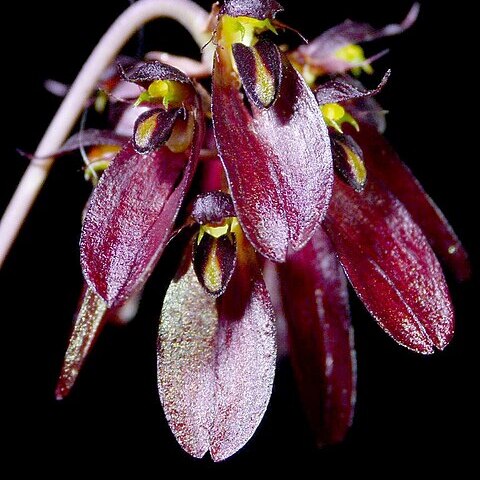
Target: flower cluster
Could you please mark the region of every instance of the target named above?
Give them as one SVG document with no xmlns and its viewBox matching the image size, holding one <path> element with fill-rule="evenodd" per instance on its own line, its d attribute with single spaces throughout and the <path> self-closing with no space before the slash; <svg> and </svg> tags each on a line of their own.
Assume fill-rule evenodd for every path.
<svg viewBox="0 0 480 480">
<path fill-rule="evenodd" d="M 376 29 L 367 24 L 347 21 L 292 51 L 278 46 L 281 33 L 288 27 L 276 18 L 283 9 L 275 0 L 226 0 L 214 8 L 209 26 L 215 47 L 210 86 L 190 69 L 187 60 L 168 63 L 119 58 L 119 68 L 107 71 L 91 106 L 105 113 L 111 128 L 103 130 L 84 129 L 69 139 L 57 155 L 85 148 L 85 177 L 95 186 L 84 213 L 80 247 L 85 289 L 58 384 L 57 398 L 64 398 L 72 388 L 81 367 L 104 323 L 124 314 L 124 307 L 135 302 L 168 243 L 184 252 L 176 276 L 172 279 L 163 303 L 158 334 L 158 387 L 165 415 L 178 442 L 191 456 L 202 457 L 208 451 L 216 462 L 232 455 L 250 439 L 262 418 L 271 396 L 276 360 L 276 318 L 287 320 L 288 348 L 304 407 L 319 445 L 341 441 L 351 423 L 355 399 L 355 360 L 346 278 L 378 324 L 399 344 L 427 355 L 448 345 L 454 330 L 454 315 L 439 258 L 461 279 L 469 275 L 467 255 L 444 217 L 382 135 L 385 125 L 384 111 L 373 98 L 387 84 L 389 71 L 374 90 L 366 90 L 356 78 L 363 72 L 372 73 L 372 58 L 366 59 L 360 43 L 403 32 L 415 22 L 419 7 L 415 4 L 403 23 Z"/>
</svg>

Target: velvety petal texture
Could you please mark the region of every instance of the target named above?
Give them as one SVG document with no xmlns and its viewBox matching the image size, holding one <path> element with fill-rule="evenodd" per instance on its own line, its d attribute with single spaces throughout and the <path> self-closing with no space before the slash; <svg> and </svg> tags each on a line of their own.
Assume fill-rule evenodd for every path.
<svg viewBox="0 0 480 480">
<path fill-rule="evenodd" d="M 384 137 L 378 133 L 375 128 L 363 124 L 359 132 L 351 131 L 352 135 L 362 147 L 368 172 L 372 172 L 405 206 L 414 220 L 418 224 L 429 241 L 433 249 L 444 263 L 448 266 L 459 280 L 467 280 L 471 273 L 471 268 L 467 253 L 457 236 L 440 210 L 428 195 L 409 169 L 401 160 L 396 152 Z"/>
<path fill-rule="evenodd" d="M 305 248 L 289 257 L 285 263 L 278 266 L 280 275 L 284 311 L 288 324 L 288 332 L 290 356 L 301 398 L 308 418 L 318 444 L 322 445 L 339 442 L 343 439 L 352 421 L 355 401 L 356 371 L 355 354 L 353 346 L 353 331 L 350 324 L 350 319 L 347 282 L 330 241 L 325 233 L 320 228 Z"/>
<path fill-rule="evenodd" d="M 212 105 L 215 136 L 219 154 L 224 165 L 238 218 L 247 237 L 261 254 L 274 261 L 284 261 L 289 250 L 296 251 L 303 247 L 313 234 L 318 224 L 324 216 L 330 200 L 333 176 L 332 160 L 327 129 L 314 96 L 301 77 L 284 58 L 282 76 L 278 98 L 269 109 L 259 109 L 252 105 L 248 108 L 236 82 L 232 81 L 232 68 L 229 55 L 225 49 L 217 48 L 213 76 Z"/>
<path fill-rule="evenodd" d="M 276 360 L 274 317 L 270 299 L 253 251 L 243 239 L 236 238 L 240 244 L 237 268 L 224 295 L 217 300 L 207 293 L 199 283 L 189 259 L 171 284 L 164 300 L 159 330 L 158 353 L 158 382 L 160 397 L 169 425 L 181 446 L 190 454 L 200 459 L 208 450 L 215 461 L 220 461 L 234 454 L 251 438 L 264 414 L 271 394 Z"/>
<path fill-rule="evenodd" d="M 101 178 L 97 187 L 93 192 L 83 226 L 81 240 L 81 259 L 84 276 L 89 286 L 111 306 L 121 303 L 143 286 L 168 241 L 176 216 L 193 176 L 198 158 L 201 139 L 203 135 L 200 123 L 189 158 L 184 154 L 174 154 L 166 147 L 143 155 L 136 152 L 130 143 L 121 151 Z"/>
<path fill-rule="evenodd" d="M 443 349 L 452 338 L 454 329 L 454 316 L 446 283 L 439 263 L 422 232 L 400 201 L 382 187 L 380 183 L 370 176 L 365 189 L 360 194 L 341 181 L 336 181 L 331 206 L 324 224 L 341 262 L 353 287 L 367 308 L 382 328 L 400 344 L 420 353 L 428 354 L 434 352 L 434 348 Z"/>
</svg>

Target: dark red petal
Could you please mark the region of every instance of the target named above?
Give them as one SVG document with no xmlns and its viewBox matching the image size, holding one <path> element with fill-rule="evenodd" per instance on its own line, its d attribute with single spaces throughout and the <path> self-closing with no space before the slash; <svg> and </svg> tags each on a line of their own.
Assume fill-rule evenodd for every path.
<svg viewBox="0 0 480 480">
<path fill-rule="evenodd" d="M 381 180 L 387 188 L 395 194 L 405 206 L 416 223 L 420 226 L 435 252 L 453 272 L 459 281 L 469 278 L 471 271 L 467 253 L 443 214 L 427 194 L 409 169 L 401 160 L 390 144 L 373 127 L 362 125 L 359 133 L 350 132 L 362 147 L 368 172 L 371 172 Z"/>
<path fill-rule="evenodd" d="M 238 266 L 226 292 L 217 302 L 202 289 L 191 266 L 172 282 L 165 297 L 160 324 L 158 350 L 158 380 L 160 397 L 169 425 L 183 449 L 195 457 L 202 457 L 209 449 L 213 460 L 219 461 L 231 456 L 247 442 L 255 431 L 264 414 L 271 394 L 276 358 L 274 318 L 271 303 L 252 249 L 243 241 L 239 250 L 249 249 L 248 258 L 240 258 Z"/>
<path fill-rule="evenodd" d="M 151 62 L 140 63 L 126 72 L 122 72 L 122 75 L 125 80 L 140 85 L 147 88 L 151 82 L 158 80 L 168 80 L 175 81 L 187 84 L 191 84 L 191 79 L 182 72 L 176 68 L 158 61 L 149 61 Z"/>
<path fill-rule="evenodd" d="M 229 53 L 219 48 L 216 54 L 212 88 L 213 118 L 217 147 L 226 171 L 237 215 L 245 233 L 256 249 L 263 255 L 275 261 L 284 261 L 288 250 L 298 251 L 310 239 L 319 223 L 324 216 L 330 200 L 333 176 L 332 171 L 332 161 L 328 133 L 317 103 L 311 91 L 291 65 L 285 62 L 279 97 L 272 107 L 266 110 L 257 109 L 252 105 L 253 117 L 245 105 L 241 94 L 232 81 Z"/>
<path fill-rule="evenodd" d="M 420 7 L 419 3 L 415 3 L 403 21 L 399 24 L 391 24 L 378 29 L 366 23 L 355 22 L 348 20 L 326 31 L 307 45 L 303 45 L 298 48 L 298 52 L 302 55 L 308 57 L 311 62 L 316 63 L 321 63 L 326 59 L 333 55 L 337 50 L 350 44 L 356 44 L 402 33 L 413 25 L 417 18 Z"/>
<path fill-rule="evenodd" d="M 341 78 L 329 81 L 319 86 L 315 91 L 315 95 L 320 106 L 330 103 L 337 103 L 346 102 L 351 100 L 369 97 L 377 95 L 385 86 L 390 76 L 391 71 L 388 70 L 380 83 L 374 90 L 367 90 L 360 88 L 349 81 Z"/>
<path fill-rule="evenodd" d="M 65 398 L 68 395 L 76 380 L 79 372 L 96 339 L 102 328 L 106 318 L 107 306 L 105 302 L 89 288 L 85 288 L 85 292 L 83 298 L 74 326 L 66 353 L 64 363 L 60 374 L 55 393 L 58 400 Z"/>
<path fill-rule="evenodd" d="M 277 46 L 273 43 L 267 40 L 260 40 L 255 46 L 249 47 L 237 42 L 232 47 L 232 51 L 240 78 L 244 89 L 250 102 L 254 104 L 257 108 L 267 108 L 271 106 L 278 97 L 282 73 L 282 61 L 280 52 Z"/>
<path fill-rule="evenodd" d="M 276 15 L 278 13 L 284 10 L 284 9 L 279 3 L 274 0 L 225 0 L 221 8 L 220 13 L 222 15 L 228 15 L 234 17 L 238 17 L 243 16 L 255 18 L 260 20 L 269 19 L 273 19 Z"/>
<path fill-rule="evenodd" d="M 434 346 L 442 350 L 452 338 L 454 329 L 454 317 L 447 287 L 440 265 L 422 232 L 412 219 L 404 206 L 378 183 L 374 177 L 370 176 L 364 191 L 359 194 L 340 181 L 336 180 L 331 205 L 324 224 L 352 285 L 367 308 L 382 328 L 400 344 L 420 353 L 434 353 Z"/>
<path fill-rule="evenodd" d="M 122 302 L 142 287 L 160 256 L 169 238 L 177 214 L 193 176 L 198 159 L 201 142 L 203 141 L 203 124 L 199 123 L 195 128 L 195 135 L 189 158 L 184 154 L 174 154 L 165 147 L 145 155 L 137 153 L 130 143 L 119 153 L 102 177 L 92 196 L 83 227 L 81 241 L 81 257 L 83 272 L 89 286 L 111 306 Z"/>
<path fill-rule="evenodd" d="M 344 437 L 352 421 L 355 401 L 356 371 L 355 352 L 353 346 L 353 332 L 350 322 L 347 282 L 341 266 L 336 257 L 332 245 L 323 230 L 319 229 L 304 249 L 289 257 L 285 263 L 278 265 L 282 289 L 284 310 L 288 324 L 290 355 L 302 401 L 308 418 L 319 445 L 340 442 Z"/>
<path fill-rule="evenodd" d="M 231 196 L 225 193 L 218 191 L 208 192 L 197 196 L 194 201 L 191 215 L 196 222 L 201 225 L 219 223 L 226 219 L 226 218 L 235 216 L 235 213 L 232 201 Z M 211 174 L 213 172 L 209 171 L 207 173 Z"/>
<path fill-rule="evenodd" d="M 138 153 L 148 153 L 166 143 L 172 133 L 175 123 L 180 116 L 185 113 L 183 109 L 174 108 L 169 110 L 165 110 L 160 108 L 147 111 L 141 114 L 137 119 L 134 126 L 133 144 L 135 149 Z"/>
<path fill-rule="evenodd" d="M 216 298 L 223 295 L 233 274 L 236 263 L 236 242 L 233 235 L 223 235 L 219 238 L 215 238 L 208 234 L 205 234 L 199 243 L 196 236 L 193 245 L 193 259 L 194 269 L 198 279 L 201 284 L 207 292 Z"/>
</svg>

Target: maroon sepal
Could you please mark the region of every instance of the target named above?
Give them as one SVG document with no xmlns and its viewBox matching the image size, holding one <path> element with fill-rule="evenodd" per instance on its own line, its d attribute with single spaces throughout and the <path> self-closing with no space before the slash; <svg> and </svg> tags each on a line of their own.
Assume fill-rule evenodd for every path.
<svg viewBox="0 0 480 480">
<path fill-rule="evenodd" d="M 61 372 L 58 381 L 55 392 L 57 400 L 62 400 L 69 394 L 75 382 L 86 357 L 90 352 L 93 345 L 107 319 L 107 307 L 105 302 L 89 288 L 84 288 L 82 299 L 70 338 Z"/>
<path fill-rule="evenodd" d="M 330 198 L 333 178 L 330 142 L 325 124 L 314 96 L 301 77 L 285 59 L 283 65 L 283 74 L 278 99 L 269 109 L 259 109 L 251 105 L 252 114 L 244 103 L 243 97 L 232 77 L 232 69 L 228 53 L 221 48 L 217 48 L 213 74 L 212 103 L 215 136 L 219 154 L 224 165 L 238 218 L 246 235 L 257 250 L 266 257 L 274 261 L 284 261 L 289 250 L 297 251 L 307 243 L 325 214 Z"/>
<path fill-rule="evenodd" d="M 385 74 L 380 83 L 374 90 L 368 90 L 360 88 L 356 85 L 352 84 L 349 80 L 340 77 L 334 80 L 331 80 L 317 87 L 315 91 L 315 95 L 319 105 L 323 105 L 331 103 L 339 103 L 375 96 L 382 90 L 388 81 L 391 72 L 389 69 Z"/>
<path fill-rule="evenodd" d="M 261 20 L 268 19 L 273 19 L 280 12 L 284 10 L 284 9 L 279 3 L 274 0 L 225 0 L 220 10 L 220 15 L 228 15 L 234 17 L 249 17 Z"/>
<path fill-rule="evenodd" d="M 232 455 L 242 447 L 254 433 L 266 410 L 272 390 L 276 358 L 274 317 L 269 296 L 253 251 L 246 241 L 237 237 L 239 256 L 237 267 L 225 294 L 216 300 L 206 293 L 198 281 L 189 258 L 169 287 L 164 301 L 159 329 L 158 352 L 158 383 L 161 402 L 171 429 L 182 448 L 195 457 L 203 457 L 208 450 L 214 461 L 220 461 Z"/>
<path fill-rule="evenodd" d="M 288 332 L 290 356 L 301 398 L 311 427 L 319 445 L 339 442 L 343 439 L 352 421 L 355 401 L 356 371 L 355 352 L 353 346 L 353 332 L 350 322 L 347 281 L 330 242 L 323 230 L 319 229 L 304 249 L 287 258 L 286 263 L 278 265 L 282 290 L 283 306 L 288 325 Z"/>
<path fill-rule="evenodd" d="M 434 347 L 444 349 L 451 339 L 454 331 L 454 316 L 447 286 L 439 263 L 422 232 L 401 203 L 370 175 L 365 189 L 360 194 L 339 180 L 335 182 L 333 198 L 324 225 L 352 285 L 367 308 L 382 328 L 399 343 L 419 353 L 429 354 L 434 352 Z"/>
<path fill-rule="evenodd" d="M 398 197 L 408 210 L 415 222 L 419 225 L 432 246 L 433 249 L 441 259 L 451 270 L 459 281 L 468 279 L 472 273 L 467 253 L 446 218 L 425 191 L 409 169 L 401 160 L 398 155 L 384 137 L 377 132 L 375 128 L 367 125 L 361 125 L 360 132 L 354 132 L 352 128 L 351 134 L 361 146 L 368 171 L 378 177 L 392 193 Z"/>
<path fill-rule="evenodd" d="M 186 152 L 175 154 L 165 147 L 143 155 L 136 152 L 131 143 L 127 144 L 111 163 L 92 195 L 82 231 L 81 242 L 81 260 L 84 276 L 91 288 L 106 301 L 109 307 L 119 304 L 141 288 L 153 269 L 170 237 L 174 222 L 193 177 L 204 136 L 201 107 L 198 101 L 196 108 L 192 113 L 197 121 L 191 146 Z"/>
</svg>

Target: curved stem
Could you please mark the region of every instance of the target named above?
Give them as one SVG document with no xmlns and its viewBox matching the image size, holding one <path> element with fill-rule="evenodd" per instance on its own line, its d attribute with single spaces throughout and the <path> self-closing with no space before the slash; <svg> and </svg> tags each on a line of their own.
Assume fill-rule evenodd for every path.
<svg viewBox="0 0 480 480">
<path fill-rule="evenodd" d="M 205 32 L 208 20 L 208 13 L 190 0 L 139 0 L 120 15 L 101 39 L 84 65 L 44 135 L 35 153 L 35 157 L 26 170 L 0 222 L 0 267 L 8 253 L 28 213 L 44 183 L 53 164 L 54 158 L 43 158 L 59 149 L 72 129 L 90 97 L 94 91 L 103 72 L 111 63 L 121 49 L 134 33 L 146 23 L 156 18 L 167 17 L 176 20 L 188 30 L 198 45 L 202 48 L 210 39 L 210 35 Z M 211 59 L 211 51 L 204 49 L 202 63 L 207 64 Z"/>
</svg>

